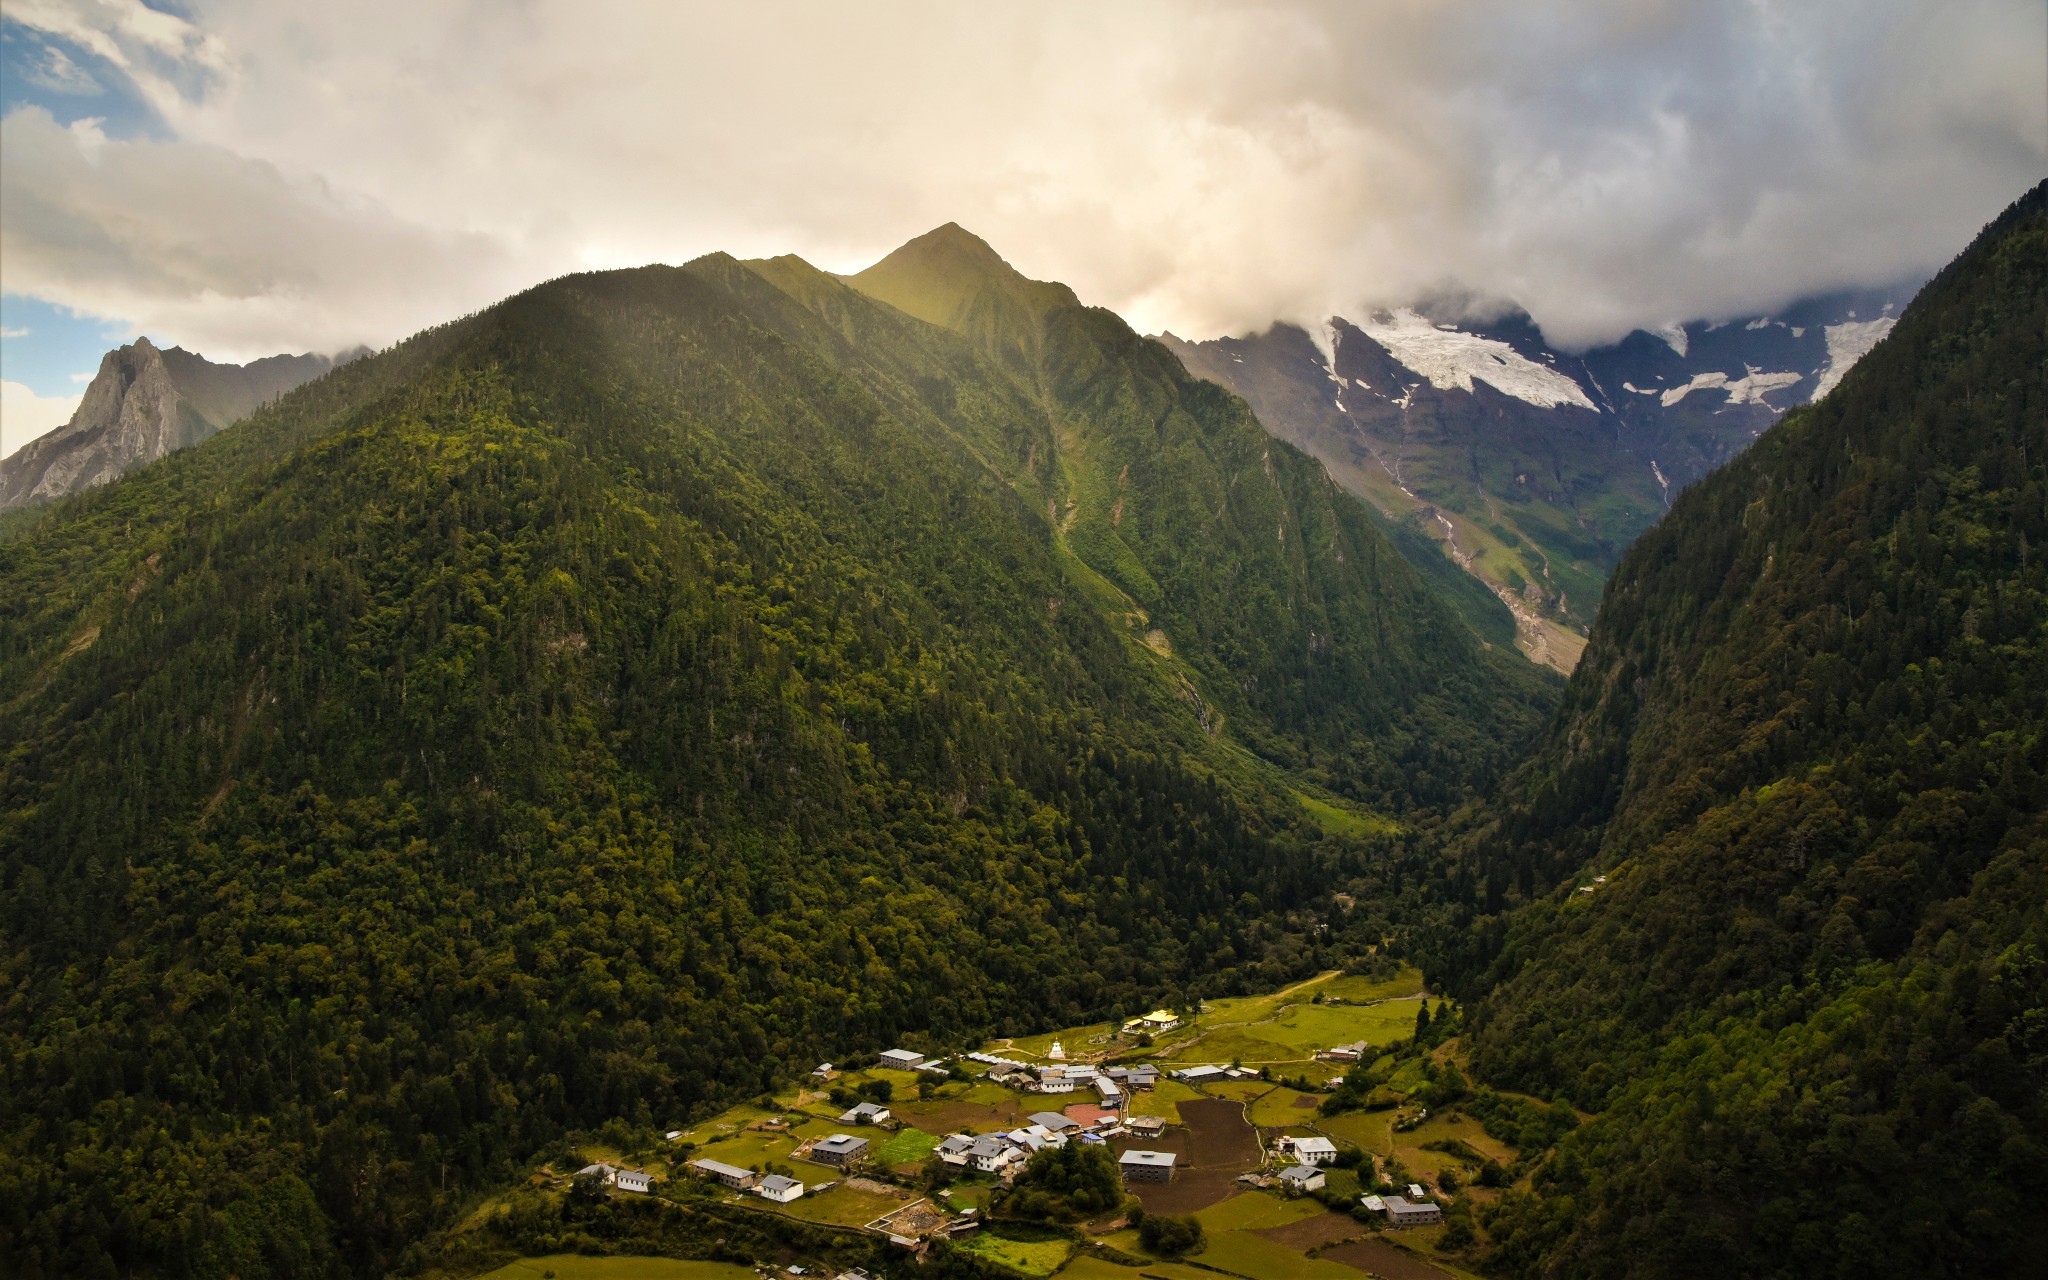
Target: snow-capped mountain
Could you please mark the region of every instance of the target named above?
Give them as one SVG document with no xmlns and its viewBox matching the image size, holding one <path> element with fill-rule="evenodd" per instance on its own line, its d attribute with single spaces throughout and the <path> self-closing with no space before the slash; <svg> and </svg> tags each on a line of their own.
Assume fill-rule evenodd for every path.
<svg viewBox="0 0 2048 1280">
<path fill-rule="evenodd" d="M 1162 334 L 1191 370 L 1245 396 L 1270 430 L 1319 456 L 1338 479 L 1411 534 L 1422 534 L 1494 593 L 1515 614 L 1518 644 L 1532 656 L 1567 670 L 1574 664 L 1606 577 L 1620 552 L 1660 515 L 1677 492 L 1738 452 L 1787 410 L 1822 395 L 1886 333 L 1914 286 L 1809 299 L 1777 314 L 1727 322 L 1676 324 L 1577 354 L 1554 349 L 1527 315 L 1514 312 L 1479 323 L 1429 304 L 1331 321 L 1315 334 L 1287 324 L 1247 337 L 1190 342 Z M 1414 554 L 1431 554 L 1420 538 L 1408 538 Z"/>
</svg>

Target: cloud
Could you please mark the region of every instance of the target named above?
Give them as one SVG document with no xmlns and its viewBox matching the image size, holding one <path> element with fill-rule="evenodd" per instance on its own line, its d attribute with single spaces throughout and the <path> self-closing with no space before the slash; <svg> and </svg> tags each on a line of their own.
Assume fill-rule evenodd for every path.
<svg viewBox="0 0 2048 1280">
<path fill-rule="evenodd" d="M 196 0 L 185 19 L 110 0 L 22 0 L 8 15 L 92 51 L 133 77 L 166 126 L 158 141 L 117 140 L 18 111 L 4 123 L 9 163 L 0 177 L 7 288 L 122 318 L 213 355 L 387 341 L 564 270 L 686 259 L 709 250 L 801 254 L 831 269 L 851 269 L 947 219 L 971 227 L 1031 274 L 1063 280 L 1146 328 L 1203 336 L 1456 291 L 1519 300 L 1560 343 L 1593 342 L 1638 326 L 1767 310 L 1805 293 L 1889 281 L 1936 267 L 2048 166 L 2048 92 L 2038 63 L 2048 24 L 2038 0 L 1562 0 L 1558 3 L 1304 0 L 948 5 L 530 3 L 283 5 L 252 0 Z"/>
<path fill-rule="evenodd" d="M 0 327 L 0 339 L 9 338 L 20 338 L 29 336 L 31 331 L 26 327 Z"/>
<path fill-rule="evenodd" d="M 41 51 L 41 60 L 25 71 L 25 78 L 34 85 L 61 94 L 81 96 L 94 96 L 104 93 L 104 86 L 60 48 L 55 46 L 45 46 Z"/>
<path fill-rule="evenodd" d="M 24 384 L 0 379 L 0 457 L 10 456 L 23 445 L 68 422 L 77 409 L 83 394 L 50 397 L 40 396 Z"/>
</svg>

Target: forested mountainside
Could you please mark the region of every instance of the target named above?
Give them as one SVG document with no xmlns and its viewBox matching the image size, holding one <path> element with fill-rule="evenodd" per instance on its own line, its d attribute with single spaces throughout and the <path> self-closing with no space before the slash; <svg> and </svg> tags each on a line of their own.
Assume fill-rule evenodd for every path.
<svg viewBox="0 0 2048 1280">
<path fill-rule="evenodd" d="M 1021 461 L 1026 493 L 1045 508 L 1063 558 L 1100 604 L 1192 668 L 1203 697 L 1258 753 L 1358 798 L 1400 804 L 1441 804 L 1502 760 L 1486 726 L 1521 723 L 1546 681 L 1503 644 L 1479 643 L 1390 544 L 1364 505 L 1345 493 L 1313 458 L 1267 434 L 1242 400 L 1190 375 L 1176 357 L 1105 309 L 1083 307 L 1065 286 L 1026 280 L 979 239 L 951 224 L 910 242 L 848 283 L 902 310 L 965 335 L 1031 395 L 1044 425 Z"/>
<path fill-rule="evenodd" d="M 1499 1266 L 1511 1275 L 1840 1277 L 2018 1275 L 2048 1244 L 2048 685 L 2048 185 L 2020 200 L 1912 302 L 1889 337 L 1818 404 L 1794 413 L 1729 466 L 1698 484 L 1621 561 L 1549 739 L 1504 789 L 1452 874 L 1471 929 L 1437 961 L 1438 977 L 1468 996 L 1471 1058 L 1481 1078 L 1598 1110 L 1490 1223 Z"/>
<path fill-rule="evenodd" d="M 905 314 L 797 261 L 698 263 L 566 278 L 334 372 L 206 442 L 49 509 L 0 545 L 0 1250 L 0 1271 L 20 1277 L 385 1275 L 473 1189 L 504 1178 L 567 1126 L 673 1121 L 841 1051 L 1063 1021 L 1201 985 L 1218 992 L 1303 972 L 1384 911 L 1335 912 L 1332 883 L 1395 891 L 1397 839 L 1304 794 L 1315 782 L 1396 813 L 1481 787 L 1555 704 L 1549 679 L 1461 626 L 1308 459 L 1261 436 L 1244 406 L 1094 311 L 1041 312 L 1030 362 Z"/>
<path fill-rule="evenodd" d="M 1244 395 L 1270 430 L 1321 459 L 1340 482 L 1373 503 L 1418 568 L 1435 574 L 1454 563 L 1511 608 L 1525 652 L 1567 671 L 1577 658 L 1607 575 L 1624 549 L 1662 514 L 1676 493 L 1731 457 L 1788 409 L 1827 391 L 1892 324 L 1895 305 L 1911 292 L 1902 286 L 1805 300 L 1773 315 L 1715 324 L 1691 323 L 1579 353 L 1556 350 L 1523 312 L 1474 321 L 1454 302 L 1379 313 L 1355 321 L 1334 317 L 1318 337 L 1286 323 L 1260 334 L 1201 342 L 1161 336 L 1194 372 Z M 1490 612 L 1467 604 L 1483 628 Z"/>
<path fill-rule="evenodd" d="M 0 461 L 0 510 L 60 497 L 103 483 L 124 472 L 211 436 L 269 401 L 361 354 L 353 351 L 337 359 L 321 355 L 277 355 L 242 365 L 218 364 L 180 348 L 158 349 L 146 337 L 107 353 L 70 421 Z"/>
</svg>

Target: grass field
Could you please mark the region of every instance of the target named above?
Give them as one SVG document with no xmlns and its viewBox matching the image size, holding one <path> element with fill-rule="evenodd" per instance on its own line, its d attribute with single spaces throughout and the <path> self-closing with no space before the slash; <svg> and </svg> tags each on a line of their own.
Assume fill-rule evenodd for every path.
<svg viewBox="0 0 2048 1280">
<path fill-rule="evenodd" d="M 752 1268 L 724 1263 L 649 1257 L 590 1257 L 575 1255 L 554 1255 L 518 1260 L 487 1274 L 481 1280 L 583 1280 L 759 1280 Z"/>
<path fill-rule="evenodd" d="M 792 1216 L 807 1220 L 854 1227 L 863 1226 L 889 1213 L 916 1198 L 912 1193 L 889 1196 L 852 1188 L 843 1182 L 818 1195 L 807 1195 L 782 1208 Z"/>
<path fill-rule="evenodd" d="M 1360 1280 L 1361 1272 L 1338 1263 L 1310 1259 L 1301 1253 L 1242 1230 L 1210 1234 L 1208 1246 L 1197 1258 L 1201 1263 L 1245 1276 L 1255 1276 L 1263 1280 Z"/>
<path fill-rule="evenodd" d="M 1250 1109 L 1251 1121 L 1262 1128 L 1283 1128 L 1313 1123 L 1317 1117 L 1315 1105 L 1321 1100 L 1319 1095 L 1302 1093 L 1293 1089 L 1282 1086 L 1270 1088 L 1252 1102 Z M 1296 1106 L 1297 1101 L 1306 1099 L 1312 1106 Z"/>
<path fill-rule="evenodd" d="M 1071 1241 L 1063 1239 L 1029 1242 L 1008 1239 L 984 1230 L 956 1246 L 960 1250 L 986 1257 L 1029 1276 L 1040 1277 L 1051 1276 L 1065 1264 L 1072 1249 Z"/>
<path fill-rule="evenodd" d="M 1220 1203 L 1198 1211 L 1197 1215 L 1209 1233 L 1279 1227 L 1326 1212 L 1321 1204 L 1309 1198 L 1287 1199 L 1276 1195 L 1257 1192 L 1242 1192 Z"/>
<path fill-rule="evenodd" d="M 1093 1256 L 1084 1250 L 1074 1261 L 1059 1273 L 1061 1280 L 1137 1280 L 1141 1277 L 1159 1280 L 1217 1280 L 1216 1273 L 1181 1264 L 1150 1262 L 1136 1269 Z M 1351 1272 L 1351 1280 L 1361 1280 L 1362 1272 Z"/>
<path fill-rule="evenodd" d="M 893 1135 L 877 1149 L 876 1158 L 879 1163 L 890 1167 L 922 1161 L 928 1157 L 941 1140 L 938 1136 L 913 1127 L 906 1127 Z"/>
</svg>

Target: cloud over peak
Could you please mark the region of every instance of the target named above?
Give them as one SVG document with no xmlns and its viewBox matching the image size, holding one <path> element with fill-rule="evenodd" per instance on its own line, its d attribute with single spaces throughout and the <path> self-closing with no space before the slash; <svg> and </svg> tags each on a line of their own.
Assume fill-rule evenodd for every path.
<svg viewBox="0 0 2048 1280">
<path fill-rule="evenodd" d="M 958 220 L 1032 276 L 1060 279 L 1143 327 L 1205 337 L 1462 290 L 1519 301 L 1558 343 L 1587 343 L 1663 322 L 1765 310 L 1806 293 L 1900 278 L 1938 265 L 2048 165 L 2047 17 L 2036 0 L 1582 0 L 1529 4 L 1169 3 L 634 5 L 606 4 L 280 6 L 251 0 L 197 0 L 181 18 L 126 0 L 23 0 L 6 11 L 88 76 L 126 76 L 162 124 L 150 137 L 113 137 L 46 102 L 9 111 L 0 194 L 6 289 L 113 316 L 223 358 L 386 341 L 566 270 L 686 259 L 716 248 L 750 256 L 794 251 L 832 269 L 858 268 L 925 228 Z"/>
</svg>

